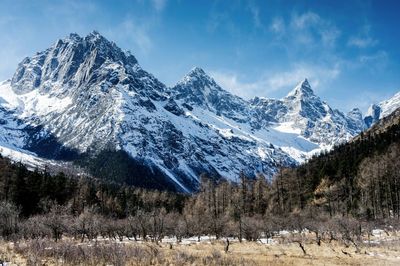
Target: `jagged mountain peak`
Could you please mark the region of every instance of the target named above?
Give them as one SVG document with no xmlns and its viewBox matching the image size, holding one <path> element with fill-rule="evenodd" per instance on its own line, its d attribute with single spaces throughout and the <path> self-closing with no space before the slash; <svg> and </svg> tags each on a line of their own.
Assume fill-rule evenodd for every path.
<svg viewBox="0 0 400 266">
<path fill-rule="evenodd" d="M 218 89 L 220 89 L 220 88 L 211 76 L 206 73 L 202 68 L 198 67 L 193 67 L 177 84 L 177 85 L 182 84 L 198 84 L 201 86 L 195 86 L 196 88 L 205 87 L 214 87 Z"/>
<path fill-rule="evenodd" d="M 180 191 L 195 190 L 200 173 L 208 173 L 215 178 L 224 177 L 234 181 L 242 170 L 250 174 L 262 173 L 270 177 L 276 170 L 278 160 L 286 165 L 293 165 L 296 161 L 280 149 L 270 144 L 269 139 L 261 139 L 252 135 L 249 123 L 251 119 L 248 103 L 224 90 L 201 68 L 194 68 L 173 88 L 168 88 L 138 65 L 133 66 L 129 61 L 129 55 L 97 33 L 92 33 L 84 37 L 74 34 L 58 41 L 49 48 L 25 60 L 19 65 L 12 82 L 0 87 L 0 92 L 5 91 L 10 95 L 4 102 L 15 103 L 16 111 L 11 113 L 6 110 L 3 116 L 11 123 L 14 117 L 22 118 L 20 127 L 15 126 L 18 137 L 0 122 L 0 132 L 14 134 L 12 140 L 3 139 L 5 143 L 19 149 L 24 149 L 44 158 L 67 160 L 63 153 L 75 158 L 93 159 L 112 154 L 125 157 L 122 161 L 129 165 L 115 165 L 119 169 L 127 169 L 128 173 L 122 173 L 124 182 L 134 184 L 138 182 L 148 184 L 162 182 L 172 184 Z M 123 154 L 114 154 L 120 150 Z"/>
<path fill-rule="evenodd" d="M 362 113 L 360 109 L 356 107 L 356 108 L 351 109 L 347 114 L 349 116 L 356 117 L 354 116 L 361 117 L 362 117 Z"/>
<path fill-rule="evenodd" d="M 331 108 L 317 96 L 312 89 L 310 84 L 307 79 L 302 80 L 292 91 L 290 91 L 288 95 L 282 99 L 289 107 L 293 112 L 298 113 L 305 117 L 309 117 L 312 114 L 316 115 L 318 113 L 322 114 L 322 116 L 325 116 L 327 109 Z M 315 117 L 321 117 L 319 114 Z"/>
<path fill-rule="evenodd" d="M 245 120 L 245 113 L 249 111 L 248 103 L 241 98 L 230 93 L 218 85 L 215 80 L 202 69 L 197 66 L 189 71 L 189 73 L 185 75 L 183 79 L 176 84 L 171 90 L 172 97 L 177 100 L 194 106 L 199 106 L 207 109 L 219 115 L 223 115 L 234 120 L 239 121 Z"/>
<path fill-rule="evenodd" d="M 371 126 L 379 120 L 389 115 L 395 110 L 400 107 L 400 92 L 398 92 L 390 98 L 377 104 L 373 104 L 370 106 L 364 119 L 366 125 L 369 127 Z"/>
<path fill-rule="evenodd" d="M 87 35 L 93 37 L 98 38 L 103 38 L 101 37 L 105 38 L 96 30 L 94 30 Z"/>
<path fill-rule="evenodd" d="M 81 36 L 77 33 L 71 33 L 67 36 L 56 41 L 56 43 L 52 46 L 59 46 L 66 43 L 71 44 L 83 44 L 86 48 L 91 49 L 100 48 L 105 49 L 103 48 L 112 49 L 119 49 L 114 42 L 110 41 L 105 37 L 98 32 L 97 31 L 93 31 L 91 32 L 85 36 Z M 104 47 L 99 47 L 99 45 L 101 45 Z"/>
<path fill-rule="evenodd" d="M 76 153 L 83 158 L 94 156 L 109 151 L 124 151 L 134 163 L 134 169 L 142 167 L 159 178 L 152 180 L 168 179 L 182 190 L 190 190 L 196 187 L 199 174 L 205 173 L 234 180 L 242 170 L 271 176 L 276 170 L 279 161 L 292 166 L 296 160 L 303 160 L 316 149 L 334 144 L 356 134 L 361 129 L 359 111 L 354 110 L 351 117 L 331 108 L 315 95 L 308 80 L 304 78 L 289 95 L 281 99 L 257 98 L 247 101 L 225 90 L 209 75 L 202 68 L 194 67 L 173 88 L 168 88 L 140 67 L 135 58 L 128 52 L 124 52 L 114 43 L 95 31 L 82 37 L 74 33 L 58 41 L 48 49 L 24 60 L 19 66 L 11 83 L 0 84 L 0 97 L 4 98 L 0 105 L 9 108 L 6 103 L 14 103 L 17 108 L 0 110 L 0 114 L 9 124 L 0 124 L 0 132 L 7 132 L 11 140 L 4 139 L 4 143 L 20 149 L 26 149 L 46 158 L 64 158 L 59 155 L 60 145 Z M 13 120 L 15 115 L 21 122 L 21 127 Z M 25 124 L 35 128 L 34 132 L 28 127 L 25 131 Z M 41 143 L 45 144 L 43 150 L 37 150 Z M 49 149 L 49 143 L 55 147 Z"/>
<path fill-rule="evenodd" d="M 291 132 L 298 132 L 307 139 L 323 145 L 330 145 L 345 140 L 358 133 L 363 129 L 364 125 L 360 111 L 353 110 L 352 115 L 347 115 L 337 110 L 330 107 L 327 103 L 323 101 L 314 93 L 308 80 L 304 79 L 285 97 L 279 100 L 275 99 L 264 99 L 256 98 L 251 101 L 252 106 L 258 111 L 259 116 L 265 120 L 275 123 L 283 123 L 282 129 Z"/>
<path fill-rule="evenodd" d="M 100 40 L 109 43 L 114 43 L 110 41 L 105 37 L 95 30 L 93 30 L 93 31 L 82 37 L 82 36 L 75 32 L 73 33 L 71 33 L 67 36 L 59 40 L 70 41 L 72 41 L 79 42 L 84 40 L 89 41 L 95 42 Z"/>
<path fill-rule="evenodd" d="M 205 76 L 209 77 L 206 73 L 202 68 L 196 66 L 191 69 L 187 75 L 188 76 Z"/>
<path fill-rule="evenodd" d="M 83 38 L 77 33 L 71 33 L 64 39 L 68 39 L 72 41 L 77 41 Z"/>
<path fill-rule="evenodd" d="M 134 65 L 138 63 L 135 57 L 128 51 L 124 51 L 120 48 L 113 42 L 109 40 L 98 32 L 94 30 L 86 36 L 82 38 L 78 34 L 74 33 L 70 34 L 70 38 L 66 38 L 83 45 L 86 48 L 90 50 L 95 50 L 100 54 L 106 57 L 112 61 L 122 61 L 123 64 L 127 64 Z M 71 35 L 73 36 L 71 39 Z"/>
<path fill-rule="evenodd" d="M 174 97 L 178 99 L 189 98 L 192 103 L 201 104 L 205 103 L 205 100 L 210 93 L 214 91 L 222 91 L 222 89 L 202 68 L 198 67 L 193 67 L 171 90 Z"/>
<path fill-rule="evenodd" d="M 352 111 L 349 112 L 355 112 L 359 113 L 362 111 L 357 107 L 356 107 L 350 110 Z"/>
<path fill-rule="evenodd" d="M 352 128 L 359 128 L 360 130 L 364 130 L 366 126 L 364 120 L 361 110 L 358 108 L 354 108 L 348 112 L 347 115 L 348 119 L 347 120 L 349 124 L 350 124 Z"/>
<path fill-rule="evenodd" d="M 304 98 L 317 97 L 312 89 L 310 84 L 307 78 L 304 79 L 304 80 L 299 83 L 298 84 L 292 91 L 290 91 L 286 98 Z"/>
<path fill-rule="evenodd" d="M 113 42 L 111 42 L 95 31 L 82 38 L 77 33 L 73 33 L 63 39 L 59 39 L 56 43 L 49 48 L 31 57 L 27 57 L 19 64 L 11 82 L 14 91 L 18 94 L 23 94 L 39 88 L 42 93 L 46 93 L 53 90 L 56 82 L 58 88 L 67 87 L 82 87 L 89 84 L 93 84 L 99 81 L 106 75 L 115 77 L 119 75 L 119 79 L 114 78 L 112 82 L 114 85 L 127 75 L 123 73 L 133 72 L 133 68 L 137 67 L 138 63 L 136 59 L 132 54 L 123 51 Z"/>
</svg>

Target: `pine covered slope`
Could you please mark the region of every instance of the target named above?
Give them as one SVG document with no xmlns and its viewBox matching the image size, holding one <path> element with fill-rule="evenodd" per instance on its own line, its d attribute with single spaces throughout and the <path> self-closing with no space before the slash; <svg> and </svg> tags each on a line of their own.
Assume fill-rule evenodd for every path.
<svg viewBox="0 0 400 266">
<path fill-rule="evenodd" d="M 277 178 L 276 183 L 280 185 L 280 189 L 288 192 L 285 196 L 282 205 L 292 208 L 303 208 L 310 203 L 332 214 L 338 213 L 355 215 L 366 219 L 377 218 L 400 217 L 400 164 L 398 159 L 400 155 L 400 107 L 390 115 L 380 120 L 371 128 L 347 143 L 339 145 L 329 152 L 313 158 L 297 168 L 284 170 Z"/>
</svg>

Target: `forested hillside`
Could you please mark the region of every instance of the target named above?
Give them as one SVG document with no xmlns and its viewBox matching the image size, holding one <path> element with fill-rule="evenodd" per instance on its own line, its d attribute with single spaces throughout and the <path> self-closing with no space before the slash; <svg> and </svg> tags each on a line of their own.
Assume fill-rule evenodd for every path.
<svg viewBox="0 0 400 266">
<path fill-rule="evenodd" d="M 100 235 L 150 238 L 155 241 L 161 240 L 165 235 L 174 235 L 179 239 L 183 237 L 207 235 L 213 235 L 217 237 L 233 236 L 239 239 L 257 240 L 261 237 L 283 229 L 301 230 L 305 228 L 315 231 L 318 239 L 321 237 L 320 233 L 328 231 L 342 234 L 346 231 L 346 239 L 363 233 L 362 224 L 393 223 L 400 215 L 400 126 L 398 117 L 400 110 L 351 142 L 337 147 L 332 151 L 311 159 L 305 164 L 297 168 L 281 170 L 272 183 L 267 182 L 263 175 L 251 180 L 242 173 L 237 184 L 221 180 L 215 180 L 202 174 L 200 191 L 192 195 L 141 189 L 81 176 L 68 176 L 62 173 L 51 175 L 46 171 L 29 171 L 21 163 L 13 163 L 5 158 L 0 158 L 0 215 L 1 233 L 3 237 L 21 236 L 25 237 L 50 236 L 57 240 L 64 234 L 85 238 L 92 238 Z"/>
<path fill-rule="evenodd" d="M 384 218 L 392 216 L 399 217 L 400 211 L 400 109 L 397 109 L 393 114 L 379 122 L 369 130 L 363 133 L 352 141 L 334 148 L 331 152 L 322 154 L 311 159 L 306 164 L 294 169 L 285 169 L 278 175 L 274 182 L 274 186 L 278 189 L 280 197 L 279 204 L 282 211 L 289 212 L 297 208 L 303 209 L 307 205 L 319 208 L 331 215 L 337 214 L 352 215 L 356 217 L 369 219 L 376 218 Z"/>
</svg>

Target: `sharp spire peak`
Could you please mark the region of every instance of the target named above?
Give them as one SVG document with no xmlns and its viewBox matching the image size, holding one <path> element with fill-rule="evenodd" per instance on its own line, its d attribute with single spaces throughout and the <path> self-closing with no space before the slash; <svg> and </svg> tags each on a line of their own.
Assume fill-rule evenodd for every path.
<svg viewBox="0 0 400 266">
<path fill-rule="evenodd" d="M 213 81 L 212 77 L 207 74 L 202 68 L 198 67 L 194 67 L 184 76 L 183 80 L 194 79 L 204 79 L 208 80 Z"/>
<path fill-rule="evenodd" d="M 189 75 L 207 75 L 205 71 L 201 68 L 196 66 L 197 67 L 193 67 L 188 74 Z"/>
<path fill-rule="evenodd" d="M 81 41 L 83 40 L 94 41 L 103 40 L 111 43 L 113 42 L 108 41 L 107 38 L 106 38 L 97 31 L 95 30 L 83 37 L 78 34 L 79 33 L 74 32 L 69 34 L 68 36 L 64 38 L 64 40 L 71 41 Z"/>
<path fill-rule="evenodd" d="M 286 97 L 307 97 L 315 95 L 313 90 L 312 90 L 308 80 L 306 77 L 305 79 L 300 82 Z"/>
</svg>

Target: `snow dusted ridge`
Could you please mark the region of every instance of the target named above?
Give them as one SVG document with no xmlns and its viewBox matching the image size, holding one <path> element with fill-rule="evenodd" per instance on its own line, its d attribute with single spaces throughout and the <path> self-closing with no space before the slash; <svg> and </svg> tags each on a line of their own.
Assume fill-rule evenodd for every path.
<svg viewBox="0 0 400 266">
<path fill-rule="evenodd" d="M 13 156 L 12 150 L 31 156 L 31 161 L 39 161 L 43 158 L 65 160 L 78 156 L 91 158 L 106 150 L 124 151 L 132 160 L 140 162 L 149 174 L 161 172 L 166 180 L 182 191 L 191 191 L 197 188 L 200 174 L 204 173 L 236 181 L 241 172 L 254 176 L 261 173 L 270 179 L 279 166 L 295 165 L 322 149 L 329 149 L 333 145 L 347 140 L 362 131 L 365 126 L 361 113 L 356 109 L 347 114 L 333 109 L 314 94 L 307 80 L 302 82 L 284 98 L 279 100 L 260 98 L 247 101 L 224 90 L 200 68 L 194 68 L 172 88 L 167 87 L 152 75 L 142 69 L 133 55 L 123 51 L 98 33 L 94 32 L 85 37 L 72 34 L 66 38 L 58 41 L 48 49 L 22 61 L 11 80 L 0 83 L 0 146 L 5 147 L 3 154 Z"/>
<path fill-rule="evenodd" d="M 265 120 L 277 123 L 276 129 L 286 132 L 291 132 L 297 134 L 310 141 L 317 144 L 321 148 L 329 148 L 333 145 L 347 140 L 359 133 L 364 129 L 364 125 L 361 113 L 357 109 L 352 111 L 351 115 L 346 115 L 338 110 L 332 109 L 329 105 L 314 94 L 308 81 L 305 79 L 294 88 L 287 96 L 280 100 L 260 98 L 254 98 L 251 102 L 254 107 L 259 110 L 259 115 L 265 117 Z"/>
<path fill-rule="evenodd" d="M 378 104 L 375 104 L 371 105 L 364 119 L 366 125 L 369 127 L 376 123 L 379 120 L 389 115 L 393 112 L 398 108 L 400 107 L 400 92 L 396 93 L 393 97 Z"/>
</svg>

